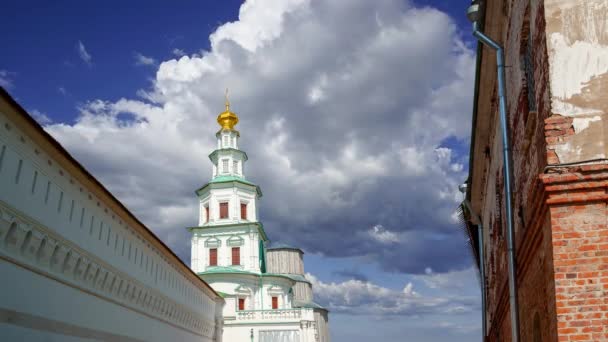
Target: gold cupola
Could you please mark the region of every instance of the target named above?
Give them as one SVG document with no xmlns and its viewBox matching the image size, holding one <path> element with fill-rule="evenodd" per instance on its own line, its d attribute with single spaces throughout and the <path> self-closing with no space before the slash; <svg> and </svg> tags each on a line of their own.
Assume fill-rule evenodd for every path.
<svg viewBox="0 0 608 342">
<path fill-rule="evenodd" d="M 225 111 L 219 114 L 217 118 L 217 123 L 221 126 L 222 130 L 226 129 L 227 130 L 234 130 L 234 126 L 238 123 L 239 119 L 236 113 L 230 112 L 230 103 L 228 97 L 228 89 L 226 89 L 225 100 Z"/>
</svg>

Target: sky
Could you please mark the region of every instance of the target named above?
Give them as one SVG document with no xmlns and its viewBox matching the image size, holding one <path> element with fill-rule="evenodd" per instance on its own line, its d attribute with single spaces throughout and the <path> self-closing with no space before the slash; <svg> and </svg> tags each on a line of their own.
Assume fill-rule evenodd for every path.
<svg viewBox="0 0 608 342">
<path fill-rule="evenodd" d="M 75 157 L 188 264 L 190 239 L 185 227 L 197 224 L 197 200 L 193 191 L 211 179 L 210 153 L 215 147 L 216 115 L 223 110 L 224 90 L 229 87 L 232 109 L 239 114 L 240 147 L 250 156 L 245 168 L 246 178 L 261 186 L 264 195 L 260 204 L 260 216 L 271 241 L 301 247 L 305 252 L 305 271 L 315 290 L 315 300 L 329 309 L 332 342 L 380 340 L 385 341 L 469 341 L 480 338 L 479 286 L 473 262 L 455 212 L 462 197 L 457 186 L 466 180 L 474 77 L 475 47 L 464 13 L 469 1 L 348 0 L 187 1 L 146 1 L 25 1 L 5 3 L 4 11 L 14 14 L 0 21 L 0 38 L 8 48 L 0 56 L 0 83 Z"/>
</svg>

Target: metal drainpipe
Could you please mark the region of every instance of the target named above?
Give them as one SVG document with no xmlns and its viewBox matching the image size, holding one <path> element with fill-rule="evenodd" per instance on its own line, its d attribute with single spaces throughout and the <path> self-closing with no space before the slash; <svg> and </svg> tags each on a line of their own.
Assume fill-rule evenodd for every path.
<svg viewBox="0 0 608 342">
<path fill-rule="evenodd" d="M 482 342 L 484 342 L 486 338 L 487 329 L 486 318 L 486 293 L 485 272 L 485 268 L 484 259 L 485 261 L 484 245 L 483 226 L 480 218 L 473 210 L 468 200 L 465 199 L 463 202 L 468 209 L 470 213 L 473 218 L 472 223 L 476 224 L 478 232 L 479 263 L 480 277 L 481 296 L 482 316 Z"/>
<path fill-rule="evenodd" d="M 499 108 L 503 149 L 503 163 L 505 202 L 507 221 L 507 238 L 508 258 L 509 280 L 510 300 L 511 326 L 512 342 L 519 342 L 520 338 L 519 331 L 519 308 L 518 304 L 517 271 L 515 241 L 513 222 L 511 181 L 512 177 L 511 168 L 511 148 L 508 135 L 508 129 L 507 112 L 505 96 L 506 91 L 505 80 L 504 51 L 502 47 L 496 42 L 477 29 L 479 25 L 475 21 L 473 24 L 473 34 L 480 42 L 496 51 L 498 82 Z"/>
</svg>

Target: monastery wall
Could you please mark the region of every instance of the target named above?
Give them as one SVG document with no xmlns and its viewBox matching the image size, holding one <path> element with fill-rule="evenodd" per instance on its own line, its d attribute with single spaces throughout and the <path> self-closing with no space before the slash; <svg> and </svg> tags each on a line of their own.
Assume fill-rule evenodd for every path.
<svg viewBox="0 0 608 342">
<path fill-rule="evenodd" d="M 6 94 L 0 100 L 0 274 L 4 274 L 0 300 L 0 335 L 20 337 L 11 340 L 68 340 L 90 339 L 137 341 L 217 341 L 222 329 L 221 316 L 223 300 L 193 273 L 157 238 L 135 218 L 92 177 L 41 132 Z"/>
</svg>

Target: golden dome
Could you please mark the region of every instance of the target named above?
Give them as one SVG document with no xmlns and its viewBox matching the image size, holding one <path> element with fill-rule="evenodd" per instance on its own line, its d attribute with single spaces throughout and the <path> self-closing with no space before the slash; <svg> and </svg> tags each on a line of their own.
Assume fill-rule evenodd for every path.
<svg viewBox="0 0 608 342">
<path fill-rule="evenodd" d="M 230 112 L 230 104 L 228 98 L 228 89 L 226 89 L 225 102 L 225 111 L 219 114 L 217 118 L 217 123 L 223 128 L 221 129 L 233 130 L 235 125 L 238 123 L 239 119 L 236 113 Z"/>
</svg>

